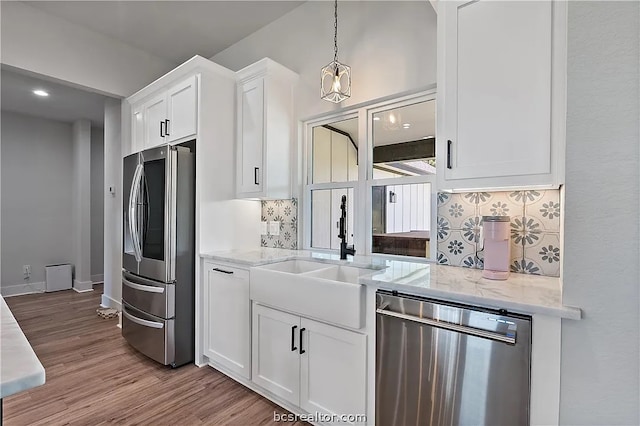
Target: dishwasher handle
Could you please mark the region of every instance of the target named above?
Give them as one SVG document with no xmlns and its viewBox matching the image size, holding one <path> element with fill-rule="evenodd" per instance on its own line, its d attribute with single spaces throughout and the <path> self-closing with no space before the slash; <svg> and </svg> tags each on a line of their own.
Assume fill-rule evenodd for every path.
<svg viewBox="0 0 640 426">
<path fill-rule="evenodd" d="M 448 322 L 440 321 L 429 318 L 422 318 L 400 313 L 378 308 L 376 310 L 377 314 L 388 316 L 400 319 L 418 323 L 465 334 L 501 342 L 511 345 L 515 345 L 516 341 L 515 337 L 508 336 L 498 333 L 475 328 Z"/>
</svg>

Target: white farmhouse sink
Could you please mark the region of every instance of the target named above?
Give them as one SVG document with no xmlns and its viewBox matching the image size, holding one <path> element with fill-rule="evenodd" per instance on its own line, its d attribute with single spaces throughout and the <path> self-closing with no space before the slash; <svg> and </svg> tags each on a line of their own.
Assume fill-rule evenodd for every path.
<svg viewBox="0 0 640 426">
<path fill-rule="evenodd" d="M 364 323 L 365 288 L 357 282 L 361 275 L 372 273 L 372 269 L 361 268 L 298 260 L 293 260 L 250 268 L 250 298 L 256 302 L 328 322 L 353 328 L 362 328 Z"/>
</svg>

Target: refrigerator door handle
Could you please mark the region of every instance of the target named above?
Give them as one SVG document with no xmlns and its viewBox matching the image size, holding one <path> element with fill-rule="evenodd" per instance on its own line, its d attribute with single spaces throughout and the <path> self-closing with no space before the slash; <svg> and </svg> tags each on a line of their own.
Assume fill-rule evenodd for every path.
<svg viewBox="0 0 640 426">
<path fill-rule="evenodd" d="M 143 172 L 143 165 L 138 164 L 135 171 L 130 190 L 128 216 L 129 214 L 129 230 L 132 239 L 136 261 L 140 263 L 142 256 L 140 245 L 140 239 L 138 223 L 138 199 L 140 192 L 140 183 Z"/>
<path fill-rule="evenodd" d="M 127 319 L 133 322 L 142 326 L 153 328 L 161 329 L 165 326 L 162 322 L 150 321 L 136 317 L 123 310 L 122 313 Z"/>
<path fill-rule="evenodd" d="M 134 283 L 124 278 L 122 280 L 124 284 L 125 285 L 136 290 L 147 292 L 156 293 L 164 293 L 165 289 L 162 287 L 158 287 L 145 285 Z"/>
</svg>

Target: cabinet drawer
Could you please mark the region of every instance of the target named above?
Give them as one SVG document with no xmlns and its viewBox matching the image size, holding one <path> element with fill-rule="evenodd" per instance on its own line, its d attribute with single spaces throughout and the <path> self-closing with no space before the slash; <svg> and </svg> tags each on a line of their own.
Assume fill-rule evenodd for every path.
<svg viewBox="0 0 640 426">
<path fill-rule="evenodd" d="M 122 334 L 129 344 L 145 355 L 165 365 L 169 364 L 174 362 L 174 357 L 175 349 L 173 345 L 174 339 L 174 320 L 167 320 L 149 315 L 125 303 L 123 303 L 122 320 Z"/>
<path fill-rule="evenodd" d="M 175 285 L 162 283 L 155 281 L 146 279 L 123 272 L 122 283 L 122 297 L 123 301 L 140 310 L 161 318 L 173 318 L 175 315 Z"/>
</svg>

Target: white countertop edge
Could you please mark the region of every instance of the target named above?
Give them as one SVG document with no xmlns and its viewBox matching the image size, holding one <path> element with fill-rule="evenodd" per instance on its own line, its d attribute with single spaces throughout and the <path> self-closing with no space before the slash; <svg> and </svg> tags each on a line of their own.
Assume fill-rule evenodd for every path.
<svg viewBox="0 0 640 426">
<path fill-rule="evenodd" d="M 36 369 L 39 370 L 31 374 L 6 382 L 2 382 L 0 393 L 0 398 L 4 398 L 23 391 L 45 384 L 46 378 L 44 367 L 41 365 Z"/>
<path fill-rule="evenodd" d="M 433 297 L 452 302 L 477 304 L 487 308 L 504 309 L 515 312 L 529 315 L 538 314 L 576 320 L 581 320 L 581 310 L 577 308 L 567 306 L 555 307 L 529 304 L 484 296 L 478 296 L 462 293 L 457 293 L 410 285 L 397 284 L 365 278 L 361 278 L 360 283 L 364 285 L 373 286 L 379 289 L 398 292 L 416 296 Z"/>
<path fill-rule="evenodd" d="M 9 396 L 44 384 L 46 380 L 45 370 L 11 312 L 4 298 L 0 297 L 0 316 L 1 320 L 0 329 L 0 398 L 4 398 Z"/>
<path fill-rule="evenodd" d="M 361 284 L 387 290 L 396 291 L 417 296 L 434 297 L 453 302 L 465 303 L 471 303 L 490 308 L 505 309 L 528 315 L 538 314 L 567 319 L 578 320 L 582 319 L 582 311 L 578 308 L 563 305 L 557 306 L 548 306 L 524 303 L 486 296 L 478 296 L 465 293 L 456 293 L 407 284 L 391 283 L 370 278 L 371 275 L 375 275 L 377 271 L 359 278 Z M 368 264 L 356 261 L 351 258 L 347 261 L 320 257 L 316 257 L 308 250 L 296 250 L 260 248 L 251 250 L 236 250 L 204 253 L 200 253 L 201 258 L 205 259 L 251 267 L 292 260 L 306 260 L 334 264 L 346 264 L 352 266 L 365 268 L 379 266 L 374 264 Z M 250 259 L 245 258 L 249 254 L 259 254 L 258 258 Z M 452 268 L 456 266 L 447 266 Z"/>
</svg>

